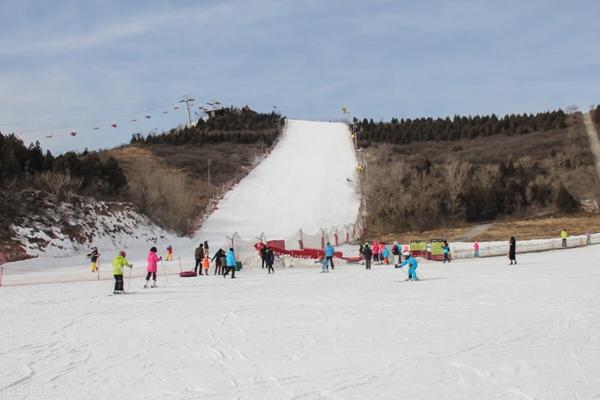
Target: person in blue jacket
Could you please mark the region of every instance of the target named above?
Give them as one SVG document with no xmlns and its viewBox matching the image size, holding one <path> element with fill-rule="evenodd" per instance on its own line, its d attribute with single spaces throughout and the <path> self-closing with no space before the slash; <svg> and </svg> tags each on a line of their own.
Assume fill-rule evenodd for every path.
<svg viewBox="0 0 600 400">
<path fill-rule="evenodd" d="M 389 250 L 387 246 L 386 245 L 381 253 L 381 254 L 383 258 L 382 262 L 383 262 L 387 265 L 389 265 L 390 250 Z"/>
<path fill-rule="evenodd" d="M 405 260 L 400 264 L 400 268 L 401 268 L 406 265 L 409 265 L 408 278 L 405 280 L 409 281 L 408 280 L 418 281 L 419 279 L 417 276 L 416 271 L 418 264 L 417 260 L 410 254 L 410 253 L 406 252 L 402 254 L 405 256 Z"/>
<path fill-rule="evenodd" d="M 450 249 L 449 245 L 447 241 L 444 241 L 443 249 L 444 255 L 443 263 L 445 263 L 447 261 L 449 263 L 451 262 L 450 255 Z"/>
<path fill-rule="evenodd" d="M 226 259 L 227 269 L 223 276 L 224 276 L 225 279 L 226 277 L 229 273 L 231 270 L 231 278 L 233 279 L 235 278 L 235 274 L 236 260 L 234 250 L 233 248 L 230 248 L 226 255 Z"/>
<path fill-rule="evenodd" d="M 330 265 L 332 270 L 334 270 L 334 267 L 333 258 L 335 250 L 334 249 L 328 241 L 327 243 L 324 250 L 325 256 Z"/>
</svg>

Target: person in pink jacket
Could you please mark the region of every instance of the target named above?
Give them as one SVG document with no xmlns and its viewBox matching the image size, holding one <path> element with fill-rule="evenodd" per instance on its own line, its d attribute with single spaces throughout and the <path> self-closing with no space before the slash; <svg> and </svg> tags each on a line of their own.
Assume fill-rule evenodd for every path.
<svg viewBox="0 0 600 400">
<path fill-rule="evenodd" d="M 373 261 L 374 263 L 378 263 L 379 261 L 379 245 L 377 241 L 378 240 L 374 240 L 372 244 L 372 250 L 371 248 L 373 255 Z"/>
<path fill-rule="evenodd" d="M 157 255 L 157 247 L 152 247 L 149 252 L 147 258 L 147 271 L 146 280 L 144 288 L 148 287 L 149 280 L 152 275 L 153 281 L 151 287 L 154 288 L 156 287 L 156 280 L 157 266 L 158 262 L 163 259 Z"/>
</svg>

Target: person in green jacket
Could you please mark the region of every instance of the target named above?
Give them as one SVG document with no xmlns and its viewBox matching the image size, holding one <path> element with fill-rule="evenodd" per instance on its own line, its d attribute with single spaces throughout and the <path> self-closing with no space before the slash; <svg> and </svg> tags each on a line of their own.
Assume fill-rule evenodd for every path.
<svg viewBox="0 0 600 400">
<path fill-rule="evenodd" d="M 568 233 L 564 228 L 560 233 L 560 234 L 562 241 L 562 247 L 567 247 L 567 243 Z"/>
<path fill-rule="evenodd" d="M 119 294 L 124 293 L 123 282 L 123 268 L 126 267 L 132 268 L 134 265 L 130 264 L 126 258 L 125 259 L 126 255 L 125 251 L 121 250 L 117 256 L 113 260 L 113 273 L 115 281 L 114 294 Z"/>
</svg>

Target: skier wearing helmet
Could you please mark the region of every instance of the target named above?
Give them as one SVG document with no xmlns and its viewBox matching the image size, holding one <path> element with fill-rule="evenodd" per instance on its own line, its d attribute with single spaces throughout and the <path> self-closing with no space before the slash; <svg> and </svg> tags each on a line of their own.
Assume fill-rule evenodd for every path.
<svg viewBox="0 0 600 400">
<path fill-rule="evenodd" d="M 405 258 L 405 260 L 400 264 L 400 268 L 401 268 L 405 265 L 409 265 L 408 278 L 405 280 L 409 281 L 408 280 L 418 281 L 419 279 L 417 276 L 416 271 L 418 264 L 417 260 L 408 252 L 404 252 L 403 254 Z"/>
<path fill-rule="evenodd" d="M 121 250 L 118 255 L 114 258 L 113 263 L 113 273 L 115 281 L 114 291 L 113 294 L 119 294 L 124 293 L 123 282 L 123 268 L 126 267 L 132 268 L 134 265 L 130 264 L 126 258 L 125 259 L 126 255 L 125 251 Z"/>
</svg>

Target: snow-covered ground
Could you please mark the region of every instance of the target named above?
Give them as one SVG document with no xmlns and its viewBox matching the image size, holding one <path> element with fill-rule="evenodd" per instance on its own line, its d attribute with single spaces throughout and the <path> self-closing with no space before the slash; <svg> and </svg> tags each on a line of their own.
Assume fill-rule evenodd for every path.
<svg viewBox="0 0 600 400">
<path fill-rule="evenodd" d="M 301 228 L 307 232 L 354 222 L 360 205 L 353 188 L 355 158 L 345 125 L 292 121 L 274 151 L 219 204 L 219 208 L 193 240 L 171 237 L 156 243 L 162 255 L 167 244 L 173 244 L 176 260 L 159 267 L 159 289 L 142 289 L 147 246 L 127 248 L 128 258 L 136 266 L 125 284 L 133 294 L 112 296 L 112 248 L 102 252 L 100 276 L 90 273 L 83 255 L 60 258 L 41 258 L 6 264 L 4 281 L 7 286 L 0 288 L 0 399 L 441 399 L 600 399 L 600 270 L 594 262 L 600 257 L 600 246 L 518 255 L 519 265 L 508 267 L 506 258 L 459 259 L 449 264 L 423 261 L 418 269 L 422 282 L 404 282 L 405 272 L 381 265 L 368 272 L 359 265 L 338 265 L 332 273 L 320 274 L 315 263 L 299 262 L 270 276 L 248 263 L 234 280 L 213 276 L 178 278 L 180 256 L 183 270 L 193 267 L 193 247 L 207 238 L 216 247 L 234 232 L 249 240 L 263 232 L 269 238 L 287 238 Z M 468 253 L 470 244 L 451 244 L 457 253 Z M 506 245 L 500 243 L 481 248 L 491 254 Z M 343 253 L 351 255 L 357 248 L 346 246 Z"/>
<path fill-rule="evenodd" d="M 319 274 L 317 267 L 283 269 L 270 276 L 260 270 L 242 271 L 235 280 L 214 276 L 191 278 L 159 277 L 160 288 L 143 290 L 141 277 L 131 280 L 131 295 L 109 296 L 112 284 L 110 280 L 6 287 L 0 288 L 0 399 L 14 399 L 376 399 L 594 399 L 600 397 L 600 270 L 596 262 L 600 257 L 600 245 L 583 248 L 521 255 L 517 266 L 508 266 L 505 257 L 461 260 L 448 264 L 422 262 L 418 270 L 422 282 L 404 282 L 405 272 L 381 265 L 368 272 L 359 265 L 340 265 L 330 274 Z"/>
</svg>

